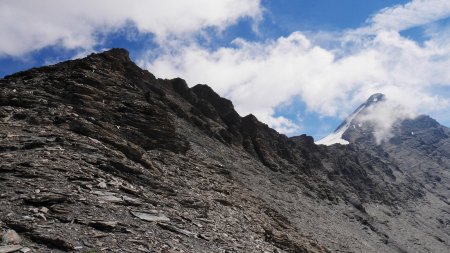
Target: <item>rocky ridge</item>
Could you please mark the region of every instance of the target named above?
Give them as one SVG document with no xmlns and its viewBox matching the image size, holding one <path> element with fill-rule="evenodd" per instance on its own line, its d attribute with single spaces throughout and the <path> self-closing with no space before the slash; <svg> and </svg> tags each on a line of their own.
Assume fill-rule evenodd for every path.
<svg viewBox="0 0 450 253">
<path fill-rule="evenodd" d="M 424 140 L 402 138 L 384 146 L 370 145 L 369 140 L 346 146 L 336 145 L 328 147 L 314 144 L 314 139 L 305 135 L 289 138 L 261 123 L 252 114 L 241 118 L 229 100 L 222 98 L 206 85 L 196 85 L 190 89 L 183 79 L 159 79 L 134 64 L 124 49 L 112 50 L 85 58 L 17 73 L 0 80 L 0 223 L 3 238 L 14 230 L 21 240 L 11 242 L 4 238 L 0 251 L 59 252 L 351 252 L 445 252 L 449 246 L 448 179 L 447 128 L 423 121 L 423 134 L 435 137 L 434 148 L 427 150 Z M 410 173 L 406 152 L 434 157 L 423 171 L 424 165 Z M 416 128 L 416 122 L 405 122 L 405 127 Z M 360 138 L 356 133 L 350 138 Z M 425 173 L 427 182 L 421 177 Z M 405 151 L 404 146 L 413 149 Z"/>
</svg>

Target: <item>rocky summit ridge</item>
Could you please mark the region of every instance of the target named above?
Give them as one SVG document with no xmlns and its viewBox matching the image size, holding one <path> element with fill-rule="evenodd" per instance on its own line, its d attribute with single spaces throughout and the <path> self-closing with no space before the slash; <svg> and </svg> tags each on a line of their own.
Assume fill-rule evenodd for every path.
<svg viewBox="0 0 450 253">
<path fill-rule="evenodd" d="M 83 58 L 17 73 L 0 79 L 0 190 L 0 252 L 275 252 L 448 252 L 450 245 L 450 149 L 449 130 L 427 116 L 405 121 L 397 126 L 395 138 L 378 146 L 364 129 L 343 132 L 350 145 L 316 145 L 311 137 L 305 135 L 288 138 L 260 122 L 252 115 L 241 117 L 234 109 L 232 102 L 221 97 L 206 85 L 188 86 L 183 79 L 159 79 L 149 72 L 141 69 L 132 62 L 126 50 L 114 49 Z"/>
</svg>

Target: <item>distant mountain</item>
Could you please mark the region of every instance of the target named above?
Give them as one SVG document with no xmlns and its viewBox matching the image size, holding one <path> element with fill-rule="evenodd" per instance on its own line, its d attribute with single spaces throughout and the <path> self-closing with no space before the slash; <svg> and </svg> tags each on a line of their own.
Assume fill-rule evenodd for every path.
<svg viewBox="0 0 450 253">
<path fill-rule="evenodd" d="M 401 121 L 393 127 L 392 138 L 378 145 L 371 124 L 355 124 L 360 115 L 385 98 L 380 94 L 374 95 L 339 127 L 333 137 L 319 143 L 348 143 L 348 145 L 316 145 L 312 137 L 304 135 L 288 138 L 260 122 L 252 115 L 241 117 L 234 109 L 232 102 L 221 97 L 206 85 L 188 86 L 183 79 L 160 79 L 136 66 L 123 49 L 114 49 L 80 59 L 17 73 L 0 80 L 0 234 L 2 238 L 0 252 L 50 252 L 328 252 L 447 252 L 450 247 L 450 130 L 426 116 Z"/>
<path fill-rule="evenodd" d="M 366 111 L 380 102 L 385 101 L 385 95 L 378 93 L 371 96 L 366 102 L 361 105 L 349 116 L 340 124 L 334 132 L 320 140 L 316 142 L 316 144 L 323 145 L 331 145 L 339 143 L 340 144 L 349 144 L 349 140 L 345 139 L 349 136 L 344 135 L 353 128 L 360 128 L 362 125 L 361 116 L 368 112 Z"/>
<path fill-rule="evenodd" d="M 374 94 L 340 125 L 333 133 L 317 142 L 317 144 L 333 145 L 337 148 L 343 148 L 333 144 L 348 144 L 358 151 L 360 159 L 364 153 L 381 160 L 386 164 L 393 164 L 393 169 L 385 173 L 391 175 L 395 182 L 403 182 L 416 185 L 409 190 L 415 191 L 422 196 L 414 203 L 415 207 L 410 210 L 417 224 L 409 228 L 403 228 L 408 232 L 420 229 L 426 229 L 431 224 L 442 234 L 446 236 L 450 233 L 450 213 L 441 207 L 449 208 L 450 200 L 450 128 L 440 125 L 437 121 L 426 115 L 420 115 L 412 119 L 406 119 L 395 121 L 390 130 L 390 136 L 381 142 L 377 141 L 374 135 L 377 126 L 373 122 L 365 119 L 368 113 L 372 113 L 372 108 L 387 100 L 383 94 Z M 369 161 L 363 166 L 371 169 L 373 162 Z M 408 247 L 406 251 L 416 251 Z M 437 236 L 442 241 L 449 242 Z M 431 252 L 438 252 L 437 248 Z M 429 234 L 433 234 L 430 229 Z M 436 211 L 441 210 L 440 214 Z"/>
</svg>

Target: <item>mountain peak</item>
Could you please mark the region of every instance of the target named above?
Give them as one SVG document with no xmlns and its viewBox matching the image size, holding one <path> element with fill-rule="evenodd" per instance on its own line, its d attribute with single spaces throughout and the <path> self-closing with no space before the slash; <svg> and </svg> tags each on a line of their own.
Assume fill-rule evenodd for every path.
<svg viewBox="0 0 450 253">
<path fill-rule="evenodd" d="M 316 144 L 329 145 L 337 144 L 341 144 L 345 145 L 350 143 L 347 140 L 343 139 L 343 135 L 351 125 L 352 121 L 366 109 L 376 104 L 386 100 L 386 96 L 381 93 L 376 93 L 372 95 L 362 104 L 349 116 L 338 126 L 334 132 L 327 136 L 316 142 Z"/>
<path fill-rule="evenodd" d="M 380 93 L 376 93 L 372 95 L 371 95 L 368 100 L 367 100 L 365 104 L 367 105 L 377 103 L 385 100 L 386 98 L 384 94 Z"/>
<path fill-rule="evenodd" d="M 400 107 L 396 107 L 389 104 L 378 107 L 381 103 L 386 101 L 386 96 L 380 93 L 376 93 L 371 96 L 338 126 L 334 132 L 316 142 L 316 144 L 320 144 L 329 146 L 335 144 L 342 144 L 344 145 L 352 143 L 357 144 L 365 143 L 365 145 L 378 145 L 385 141 L 394 142 L 402 141 L 412 136 L 417 137 L 417 133 L 423 133 L 424 142 L 431 142 L 446 138 L 448 134 L 442 130 L 443 126 L 427 115 L 413 116 L 405 116 L 401 114 L 396 114 Z"/>
<path fill-rule="evenodd" d="M 112 48 L 112 49 L 99 53 L 92 53 L 90 56 L 96 55 L 105 58 L 109 58 L 109 59 L 113 58 L 113 59 L 127 62 L 131 62 L 131 60 L 129 56 L 129 52 L 125 49 L 121 48 Z"/>
<path fill-rule="evenodd" d="M 363 110 L 381 102 L 386 101 L 386 97 L 384 94 L 380 93 L 376 93 L 372 95 L 362 104 L 352 113 L 352 115 L 358 112 L 359 113 Z M 341 125 L 336 129 L 337 130 L 339 129 Z"/>
</svg>

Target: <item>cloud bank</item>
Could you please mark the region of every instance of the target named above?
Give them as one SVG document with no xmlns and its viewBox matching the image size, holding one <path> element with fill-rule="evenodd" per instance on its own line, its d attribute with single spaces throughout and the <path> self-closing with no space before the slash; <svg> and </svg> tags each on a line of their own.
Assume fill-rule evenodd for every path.
<svg viewBox="0 0 450 253">
<path fill-rule="evenodd" d="M 197 41 L 199 35 L 205 37 L 218 34 L 244 18 L 252 19 L 256 25 L 263 17 L 264 9 L 260 0 L 196 0 L 186 1 L 168 0 L 164 1 L 148 0 L 121 1 L 117 0 L 61 0 L 26 1 L 22 0 L 2 0 L 0 4 L 0 57 L 21 57 L 37 50 L 55 46 L 67 49 L 78 49 L 90 51 L 96 46 L 101 46 L 108 34 L 132 27 L 139 33 L 152 35 L 159 48 L 140 58 L 139 63 L 160 77 L 172 78 L 178 76 L 186 79 L 190 85 L 205 83 L 213 87 L 219 94 L 232 100 L 241 115 L 253 113 L 261 120 L 283 133 L 290 134 L 297 133 L 301 127 L 296 120 L 276 115 L 277 108 L 295 100 L 304 101 L 307 110 L 321 116 L 344 117 L 372 94 L 380 92 L 408 110 L 408 115 L 443 111 L 449 108 L 449 94 L 440 93 L 450 85 L 450 35 L 450 27 L 444 26 L 438 22 L 450 16 L 450 2 L 446 0 L 414 0 L 406 4 L 386 8 L 374 14 L 358 29 L 330 33 L 322 30 L 315 33 L 298 31 L 282 37 L 256 42 L 237 38 L 230 45 L 212 49 Z M 403 31 L 415 27 L 423 28 L 428 39 L 420 43 L 401 35 Z"/>
<path fill-rule="evenodd" d="M 369 26 L 373 31 L 388 30 L 399 31 L 426 24 L 448 17 L 450 14 L 450 2 L 445 0 L 414 0 L 406 4 L 390 7 L 383 9 L 374 15 L 368 20 Z"/>
<path fill-rule="evenodd" d="M 392 126 L 401 121 L 407 119 L 413 119 L 418 115 L 413 111 L 392 100 L 388 99 L 369 108 L 368 108 L 366 112 L 358 118 L 358 121 L 364 123 L 370 123 L 374 128 L 373 134 L 375 139 L 378 144 L 388 140 L 394 136 L 394 134 L 392 130 Z"/>
<path fill-rule="evenodd" d="M 405 5 L 384 9 L 370 18 L 364 27 L 339 33 L 327 34 L 322 32 L 316 34 L 295 32 L 287 36 L 262 42 L 251 42 L 236 38 L 231 47 L 222 47 L 215 50 L 204 48 L 197 44 L 187 44 L 178 48 L 169 50 L 150 60 L 142 59 L 141 64 L 159 76 L 170 78 L 177 76 L 183 77 L 192 85 L 199 83 L 207 83 L 222 95 L 231 99 L 241 114 L 253 113 L 260 119 L 280 131 L 289 134 L 294 133 L 300 128 L 296 123 L 283 117 L 275 117 L 275 108 L 297 97 L 307 104 L 307 110 L 324 116 L 343 117 L 374 93 L 382 92 L 395 103 L 408 109 L 407 115 L 433 112 L 449 108 L 449 98 L 440 95 L 436 90 L 450 86 L 450 73 L 448 69 L 450 62 L 450 47 L 446 36 L 431 35 L 424 43 L 418 43 L 401 35 L 401 31 L 412 27 L 425 25 L 450 15 L 450 5 L 445 1 L 413 1 Z M 389 128 L 396 119 L 395 114 L 389 121 L 379 114 L 386 124 L 380 128 Z"/>
<path fill-rule="evenodd" d="M 153 34 L 157 42 L 163 43 L 170 37 L 188 37 L 207 28 L 213 28 L 220 31 L 244 17 L 258 19 L 261 15 L 260 0 L 192 0 L 188 1 L 168 0 L 135 0 L 131 1 L 115 0 L 41 0 L 37 1 L 17 0 L 1 0 L 0 5 L 0 36 L 0 56 L 21 56 L 30 52 L 50 46 L 58 46 L 68 49 L 90 49 L 101 42 L 102 36 L 115 31 L 129 25 L 135 26 L 139 32 Z"/>
</svg>

